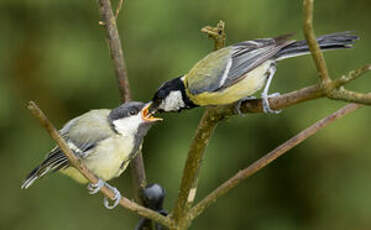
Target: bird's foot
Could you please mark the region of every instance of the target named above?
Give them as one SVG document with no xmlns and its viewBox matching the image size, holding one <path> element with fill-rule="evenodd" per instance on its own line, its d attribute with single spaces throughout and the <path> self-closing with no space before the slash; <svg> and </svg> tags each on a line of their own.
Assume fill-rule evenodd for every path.
<svg viewBox="0 0 371 230">
<path fill-rule="evenodd" d="M 240 108 L 243 102 L 251 100 L 255 100 L 257 98 L 254 96 L 247 96 L 243 98 L 236 102 L 234 106 L 234 112 L 237 114 L 244 116 L 245 115 L 241 112 Z"/>
<path fill-rule="evenodd" d="M 264 113 L 272 113 L 277 114 L 281 112 L 281 110 L 274 110 L 270 108 L 269 101 L 268 99 L 272 97 L 275 97 L 280 95 L 280 93 L 276 92 L 278 93 L 269 94 L 271 95 L 265 94 L 264 93 L 260 96 L 262 97 L 262 101 L 263 109 Z"/>
<path fill-rule="evenodd" d="M 105 184 L 105 182 L 101 179 L 99 179 L 97 183 L 94 184 L 90 183 L 89 183 L 87 187 L 89 194 L 94 194 L 100 191 L 100 190 Z"/>
<path fill-rule="evenodd" d="M 112 209 L 116 207 L 119 203 L 122 197 L 122 196 L 118 189 L 112 186 L 107 183 L 105 183 L 106 186 L 112 190 L 114 194 L 114 198 L 113 199 L 114 203 L 111 205 L 110 206 L 109 201 L 107 197 L 104 197 L 104 206 L 108 209 Z"/>
</svg>

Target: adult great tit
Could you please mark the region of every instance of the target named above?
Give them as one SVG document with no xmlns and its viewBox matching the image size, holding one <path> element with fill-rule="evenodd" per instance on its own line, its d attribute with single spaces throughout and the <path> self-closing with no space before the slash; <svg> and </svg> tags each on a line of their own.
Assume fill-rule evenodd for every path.
<svg viewBox="0 0 371 230">
<path fill-rule="evenodd" d="M 271 38 L 265 38 L 241 42 L 218 50 L 211 53 L 195 64 L 189 72 L 183 76 L 167 81 L 158 89 L 153 98 L 153 103 L 150 108 L 150 112 L 166 112 L 179 111 L 199 106 L 232 104 L 250 96 L 265 86 L 261 96 L 263 100 L 263 106 L 264 112 L 278 112 L 271 109 L 269 105 L 268 98 L 276 94 L 268 95 L 269 86 L 276 71 L 276 62 L 288 58 L 304 55 L 310 53 L 309 48 L 305 40 L 301 41 L 288 40 L 292 34 Z M 341 32 L 321 36 L 317 40 L 322 51 L 337 49 L 351 48 L 353 43 L 360 38 L 348 32 Z"/>
<path fill-rule="evenodd" d="M 73 153 L 77 155 L 90 171 L 100 178 L 98 184 L 89 184 L 88 189 L 91 194 L 97 193 L 105 184 L 105 182 L 113 178 L 120 176 L 140 149 L 145 135 L 153 123 L 163 119 L 154 117 L 147 111 L 151 103 L 146 105 L 141 102 L 129 102 L 111 110 L 105 109 L 92 110 L 82 115 L 71 120 L 59 131 L 61 135 L 66 141 Z M 86 184 L 88 181 L 78 170 L 71 166 L 67 158 L 58 146 L 50 151 L 50 152 L 42 163 L 30 172 L 21 186 L 22 189 L 26 189 L 32 185 L 35 180 L 42 177 L 49 172 L 59 171 L 72 178 L 77 182 Z M 115 193 L 115 204 L 109 205 L 106 197 L 104 203 L 107 208 L 112 209 L 119 203 L 121 196 L 118 190 L 107 184 Z"/>
</svg>

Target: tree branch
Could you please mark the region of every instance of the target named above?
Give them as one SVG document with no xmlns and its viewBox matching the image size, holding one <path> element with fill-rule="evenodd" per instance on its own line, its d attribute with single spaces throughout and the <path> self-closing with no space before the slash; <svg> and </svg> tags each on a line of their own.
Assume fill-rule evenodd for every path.
<svg viewBox="0 0 371 230">
<path fill-rule="evenodd" d="M 367 64 L 355 70 L 350 71 L 348 74 L 342 76 L 334 82 L 332 87 L 335 88 L 337 88 L 346 84 L 354 80 L 358 79 L 358 77 L 369 71 L 371 71 L 371 64 Z"/>
<path fill-rule="evenodd" d="M 275 97 L 269 98 L 270 105 L 273 109 L 277 110 L 281 109 L 300 103 L 320 98 L 326 96 L 325 90 L 321 86 L 321 84 L 318 84 L 310 86 Z M 331 82 L 331 86 L 338 88 L 358 78 L 362 75 L 370 71 L 371 71 L 371 65 L 369 64 L 361 67 L 355 70 L 350 71 L 348 74 L 344 75 L 337 79 Z M 242 103 L 240 109 L 242 113 L 263 113 L 262 103 L 261 99 L 254 99 Z M 234 115 L 240 115 L 235 113 L 235 107 L 233 104 L 215 108 L 216 111 L 226 117 Z M 355 100 L 358 104 L 362 100 Z M 363 103 L 360 104 L 368 104 L 368 100 Z M 368 96 L 371 94 L 363 94 Z M 341 99 L 343 101 L 345 100 Z"/>
<path fill-rule="evenodd" d="M 281 109 L 303 102 L 315 99 L 326 96 L 326 91 L 320 83 L 315 85 L 309 86 L 304 88 L 275 97 L 269 99 L 270 105 L 272 109 L 277 110 Z M 358 79 L 360 76 L 370 71 L 371 71 L 371 64 L 367 64 L 355 70 L 350 71 L 348 74 L 344 75 L 337 79 L 332 81 L 329 85 L 331 87 L 335 90 L 354 80 Z M 262 102 L 259 98 L 254 100 L 250 100 L 242 103 L 240 109 L 242 113 L 258 113 L 263 112 Z M 347 100 L 343 98 L 339 98 L 338 100 L 353 102 L 361 104 L 370 104 L 369 100 L 370 94 L 355 94 L 354 98 L 346 97 L 354 100 Z M 227 116 L 235 115 L 234 105 L 229 105 L 224 107 L 222 113 Z M 337 98 L 330 98 L 333 99 Z"/>
<path fill-rule="evenodd" d="M 331 91 L 329 96 L 333 99 L 335 100 L 339 100 L 343 101 L 359 103 L 364 104 L 371 105 L 371 93 L 365 94 L 359 93 L 352 91 L 347 90 L 342 87 L 339 87 L 341 88 Z"/>
<path fill-rule="evenodd" d="M 124 4 L 124 0 L 119 0 L 119 1 L 116 8 L 115 13 L 115 19 L 117 20 L 119 14 L 123 4 Z"/>
<path fill-rule="evenodd" d="M 194 216 L 186 214 L 190 211 L 196 194 L 201 163 L 206 147 L 217 124 L 225 118 L 236 114 L 234 105 L 227 105 L 225 106 L 218 106 L 207 109 L 202 118 L 196 131 L 196 133 L 190 148 L 183 174 L 180 191 L 172 215 L 178 229 L 186 229 L 190 224 Z M 276 97 L 270 98 L 269 100 L 271 108 L 276 110 L 306 101 L 326 96 L 328 96 L 328 88 L 331 87 L 333 93 L 339 88 L 362 75 L 362 74 L 371 70 L 371 65 L 366 65 L 358 69 L 350 72 L 346 75 L 339 78 L 333 81 L 330 79 L 326 86 L 322 83 L 314 85 Z M 206 32 L 215 42 L 215 48 L 221 48 L 224 44 L 224 40 L 220 40 L 220 36 L 225 39 L 224 29 L 221 33 L 219 29 L 224 27 L 224 23 L 220 22 L 217 27 L 211 27 L 209 26 L 202 28 L 201 32 Z M 244 113 L 252 113 L 263 112 L 261 99 L 247 101 L 242 104 L 240 110 Z M 354 94 L 354 101 L 363 103 L 359 100 L 359 95 Z M 201 208 L 197 205 L 198 212 L 202 212 Z M 199 215 L 200 213 L 195 214 L 195 216 Z M 321 62 L 317 62 L 322 65 Z M 325 74 L 324 76 L 329 76 Z"/>
<path fill-rule="evenodd" d="M 213 39 L 214 41 L 214 50 L 217 50 L 223 48 L 225 45 L 226 35 L 224 30 L 225 24 L 224 22 L 220 20 L 216 27 L 206 26 L 201 29 L 201 32 L 206 33 L 208 34 L 209 38 Z"/>
<path fill-rule="evenodd" d="M 126 68 L 123 52 L 119 35 L 118 30 L 116 24 L 116 18 L 120 11 L 121 7 L 123 3 L 123 0 L 119 1 L 116 11 L 116 16 L 114 16 L 110 0 L 98 0 L 99 10 L 101 16 L 103 20 L 103 24 L 105 27 L 106 34 L 106 38 L 115 68 L 115 72 L 119 90 L 121 95 L 121 100 L 123 103 L 131 100 L 130 86 L 129 85 Z M 135 197 L 137 202 L 144 203 L 141 199 L 140 192 L 146 185 L 146 177 L 142 153 L 140 150 L 135 158 L 131 161 L 130 165 L 132 177 L 132 181 L 135 193 Z"/>
<path fill-rule="evenodd" d="M 116 20 L 112 10 L 112 8 L 110 0 L 98 0 L 99 11 L 103 21 L 106 33 L 106 40 L 108 44 L 112 60 L 113 60 L 116 77 L 121 97 L 122 102 L 129 101 L 131 100 L 131 96 L 129 83 L 127 75 L 127 70 L 122 49 L 120 38 L 116 24 Z"/>
<path fill-rule="evenodd" d="M 317 69 L 320 74 L 322 84 L 323 84 L 325 88 L 330 81 L 331 81 L 326 64 L 325 60 L 318 43 L 315 36 L 313 28 L 313 4 L 314 0 L 304 0 L 303 2 L 304 16 L 304 34 L 308 44 L 310 50 Z"/>
<path fill-rule="evenodd" d="M 98 183 L 98 178 L 86 168 L 86 167 L 80 160 L 71 150 L 66 142 L 61 136 L 46 116 L 36 104 L 32 101 L 30 101 L 27 106 L 27 108 L 39 121 L 41 125 L 45 128 L 48 133 L 55 141 L 59 147 L 67 157 L 71 165 L 77 169 L 84 177 L 92 183 Z M 165 217 L 158 213 L 135 203 L 124 197 L 120 201 L 120 205 L 125 208 L 147 218 L 151 219 L 164 225 L 170 228 L 173 227 L 173 222 L 167 217 Z M 100 191 L 106 196 L 112 200 L 114 199 L 114 192 L 105 185 Z"/>
<path fill-rule="evenodd" d="M 173 212 L 172 217 L 178 226 L 179 229 L 186 229 L 190 223 L 186 214 L 190 209 L 196 195 L 201 164 L 206 147 L 218 122 L 225 117 L 221 114 L 216 112 L 215 108 L 208 108 L 203 115 L 199 124 L 196 130 L 195 135 L 190 148 L 184 169 L 180 190 Z M 202 29 L 201 31 L 207 33 L 215 42 L 215 49 L 223 48 L 225 43 L 224 22 L 220 21 L 215 28 L 209 26 Z"/>
<path fill-rule="evenodd" d="M 304 0 L 304 12 L 305 16 L 304 25 L 304 33 L 315 63 L 321 77 L 321 83 L 317 85 L 312 86 L 277 97 L 270 99 L 270 104 L 273 109 L 277 109 L 309 100 L 325 96 L 329 98 L 368 104 L 371 94 L 362 94 L 344 90 L 341 86 L 357 78 L 362 74 L 371 70 L 370 65 L 366 65 L 355 71 L 351 71 L 348 75 L 332 81 L 329 75 L 325 61 L 315 37 L 312 24 L 313 0 Z M 183 217 L 188 225 L 199 214 L 218 197 L 222 195 L 238 184 L 241 180 L 248 177 L 290 149 L 328 124 L 342 116 L 360 107 L 360 105 L 352 104 L 347 106 L 330 116 L 316 123 L 276 149 L 246 169 L 242 171 L 218 188 L 192 209 L 187 217 Z M 213 115 L 219 118 L 213 127 L 215 127 L 218 121 L 223 120 L 224 118 L 235 114 L 234 105 L 226 105 L 228 106 L 214 108 Z M 240 110 L 245 113 L 250 112 L 262 112 L 262 105 L 261 100 L 252 100 L 242 104 Z M 207 32 L 215 41 L 215 46 L 220 48 L 216 30 L 218 28 L 205 27 L 200 31 Z M 184 193 L 191 196 L 192 203 L 196 189 L 197 181 L 196 182 L 194 188 L 192 187 L 191 193 Z M 187 209 L 192 204 L 183 203 Z M 186 172 L 184 172 L 183 180 L 186 176 Z M 202 152 L 197 155 L 202 157 Z M 191 162 L 193 159 L 188 158 Z M 183 194 L 181 189 L 180 195 Z M 187 168 L 188 160 L 185 168 Z M 175 219 L 176 223 L 179 220 Z"/>
<path fill-rule="evenodd" d="M 324 90 L 325 93 L 328 98 L 336 100 L 342 100 L 344 101 L 358 103 L 371 105 L 371 94 L 364 94 L 351 91 L 341 88 L 337 88 L 336 84 L 334 84 L 329 75 L 325 60 L 314 34 L 313 25 L 313 4 L 314 0 L 303 0 L 304 18 L 304 24 L 303 28 L 305 37 L 306 39 L 318 72 L 320 73 L 321 79 L 321 86 Z M 366 67 L 367 71 L 370 70 L 370 66 Z"/>
<path fill-rule="evenodd" d="M 208 195 L 201 201 L 190 210 L 188 219 L 193 219 L 199 215 L 209 206 L 216 201 L 216 199 L 223 195 L 235 187 L 244 180 L 248 178 L 265 167 L 273 161 L 287 152 L 291 149 L 319 131 L 335 121 L 356 110 L 362 106 L 358 104 L 348 104 L 339 110 L 315 123 L 287 141 L 270 152 L 246 168 L 237 173 L 237 174 L 229 179 Z"/>
</svg>

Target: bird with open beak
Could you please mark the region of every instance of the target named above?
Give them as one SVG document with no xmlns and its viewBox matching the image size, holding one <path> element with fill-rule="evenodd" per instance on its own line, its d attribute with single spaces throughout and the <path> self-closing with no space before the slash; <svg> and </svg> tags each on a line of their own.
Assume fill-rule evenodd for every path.
<svg viewBox="0 0 371 230">
<path fill-rule="evenodd" d="M 114 204 L 111 206 L 105 196 L 104 203 L 105 207 L 111 209 L 118 205 L 121 198 L 121 194 L 116 188 L 109 185 L 105 182 L 121 175 L 125 170 L 130 162 L 136 155 L 141 148 L 144 137 L 154 122 L 162 120 L 161 118 L 154 117 L 148 110 L 152 103 L 145 104 L 141 102 L 129 102 L 112 109 L 102 109 L 92 110 L 67 122 L 59 132 L 66 141 L 73 153 L 80 158 L 87 168 L 99 178 L 98 184 L 88 184 L 89 193 L 93 194 L 96 193 L 105 185 L 111 188 L 115 194 Z M 80 183 L 88 183 L 88 180 L 75 168 L 71 166 L 67 158 L 59 147 L 55 147 L 48 154 L 43 162 L 29 173 L 22 185 L 22 189 L 26 189 L 34 183 L 34 181 L 51 172 L 59 171 Z"/>
</svg>

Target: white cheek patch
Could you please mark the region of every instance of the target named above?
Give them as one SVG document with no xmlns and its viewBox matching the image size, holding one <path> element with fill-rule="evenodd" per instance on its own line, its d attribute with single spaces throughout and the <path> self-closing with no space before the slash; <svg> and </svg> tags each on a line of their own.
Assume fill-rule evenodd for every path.
<svg viewBox="0 0 371 230">
<path fill-rule="evenodd" d="M 135 135 L 136 131 L 137 133 L 138 128 L 143 121 L 142 119 L 141 112 L 137 113 L 139 114 L 133 116 L 127 117 L 117 120 L 113 121 L 114 126 L 118 133 L 125 136 L 131 135 Z"/>
<path fill-rule="evenodd" d="M 181 91 L 171 91 L 169 95 L 163 100 L 159 107 L 161 109 L 165 111 L 176 111 L 180 109 L 185 107 L 185 104 L 182 97 Z"/>
</svg>

